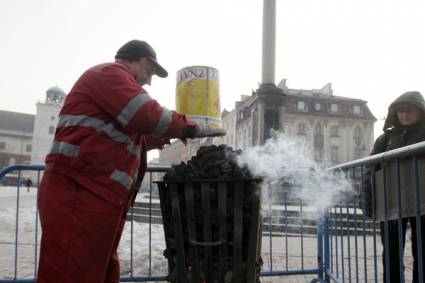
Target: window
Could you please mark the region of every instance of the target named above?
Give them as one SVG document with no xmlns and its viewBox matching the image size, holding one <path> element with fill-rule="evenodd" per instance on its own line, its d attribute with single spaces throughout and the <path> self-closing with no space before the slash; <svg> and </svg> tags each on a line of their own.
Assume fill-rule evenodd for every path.
<svg viewBox="0 0 425 283">
<path fill-rule="evenodd" d="M 363 137 L 363 133 L 361 127 L 357 125 L 355 128 L 354 135 L 355 144 L 356 146 L 360 146 L 362 142 Z"/>
<path fill-rule="evenodd" d="M 49 129 L 49 134 L 54 134 L 54 129 L 55 131 L 54 126 L 50 126 Z"/>
<path fill-rule="evenodd" d="M 316 111 L 320 111 L 321 109 L 321 104 L 318 102 L 316 102 L 314 106 Z"/>
<path fill-rule="evenodd" d="M 0 142 L 0 149 L 5 149 L 6 147 L 6 142 Z"/>
<path fill-rule="evenodd" d="M 360 105 L 353 105 L 351 106 L 352 112 L 353 114 L 360 115 L 361 113 L 361 109 Z"/>
<path fill-rule="evenodd" d="M 332 113 L 336 113 L 339 112 L 339 105 L 335 103 L 331 103 L 331 107 L 330 110 Z"/>
<path fill-rule="evenodd" d="M 322 127 L 320 123 L 317 123 L 315 127 L 315 135 L 322 135 Z"/>
<path fill-rule="evenodd" d="M 297 134 L 301 135 L 305 135 L 306 133 L 305 129 L 305 125 L 304 123 L 300 123 L 299 125 L 298 123 L 298 132 Z"/>
<path fill-rule="evenodd" d="M 361 137 L 363 136 L 362 131 L 360 127 L 360 126 L 357 125 L 355 129 L 354 136 L 357 137 Z"/>
<path fill-rule="evenodd" d="M 339 137 L 339 127 L 337 126 L 332 126 L 331 129 L 331 137 Z"/>
<path fill-rule="evenodd" d="M 31 144 L 27 144 L 26 147 L 26 152 L 31 152 L 32 150 L 32 145 Z"/>
<path fill-rule="evenodd" d="M 314 147 L 317 148 L 323 148 L 324 144 L 324 136 L 322 135 L 315 135 L 314 138 Z"/>
<path fill-rule="evenodd" d="M 318 122 L 315 126 L 314 133 L 314 146 L 317 150 L 319 148 L 323 150 L 324 142 L 324 138 L 321 124 L 319 123 Z M 322 160 L 321 158 L 320 160 Z M 323 153 L 322 154 L 323 156 Z"/>
<path fill-rule="evenodd" d="M 338 162 L 338 147 L 332 147 L 331 150 L 331 158 L 332 162 Z"/>
<path fill-rule="evenodd" d="M 315 148 L 315 155 L 314 157 L 315 161 L 322 161 L 323 159 L 323 148 Z"/>
<path fill-rule="evenodd" d="M 299 111 L 307 111 L 305 102 L 303 101 L 297 101 L 296 104 L 296 110 Z"/>
</svg>

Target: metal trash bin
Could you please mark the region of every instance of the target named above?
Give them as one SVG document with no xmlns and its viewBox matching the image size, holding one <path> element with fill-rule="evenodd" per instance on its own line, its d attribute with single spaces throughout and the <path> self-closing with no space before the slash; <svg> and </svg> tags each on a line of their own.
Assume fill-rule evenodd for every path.
<svg viewBox="0 0 425 283">
<path fill-rule="evenodd" d="M 402 218 L 411 217 L 416 216 L 416 202 L 418 197 L 416 195 L 415 170 L 413 163 L 412 158 L 408 158 L 400 161 L 400 205 Z M 389 220 L 393 220 L 398 219 L 399 215 L 397 180 L 397 166 L 395 161 L 392 161 L 385 164 L 385 176 L 387 208 L 387 216 Z M 379 221 L 385 221 L 385 198 L 384 175 L 384 169 L 380 169 L 375 174 L 375 193 L 376 219 Z M 425 158 L 421 156 L 418 160 L 418 167 L 420 202 L 420 211 L 423 216 L 425 213 Z"/>
<path fill-rule="evenodd" d="M 229 282 L 238 283 L 242 282 L 251 283 L 259 282 L 260 268 L 262 264 L 261 255 L 261 221 L 260 188 L 258 184 L 258 179 L 241 179 L 230 180 L 218 179 L 189 180 L 158 182 L 161 208 L 166 244 L 164 255 L 168 260 L 169 275 L 167 280 L 171 282 L 199 282 L 216 283 Z"/>
</svg>

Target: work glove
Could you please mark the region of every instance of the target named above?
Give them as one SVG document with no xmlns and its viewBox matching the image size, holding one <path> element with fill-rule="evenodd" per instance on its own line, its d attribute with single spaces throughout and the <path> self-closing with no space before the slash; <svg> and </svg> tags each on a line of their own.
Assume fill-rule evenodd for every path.
<svg viewBox="0 0 425 283">
<path fill-rule="evenodd" d="M 218 137 L 226 135 L 226 131 L 224 129 L 220 128 L 214 128 L 206 124 L 200 123 L 198 123 L 196 127 L 195 138 L 212 137 Z"/>
<path fill-rule="evenodd" d="M 217 137 L 226 135 L 226 131 L 224 129 L 218 128 L 214 128 L 206 124 L 202 123 L 197 123 L 195 126 L 191 125 L 187 126 L 184 128 L 180 130 L 178 138 L 183 139 L 189 138 L 191 139 L 195 138 L 212 137 Z"/>
</svg>

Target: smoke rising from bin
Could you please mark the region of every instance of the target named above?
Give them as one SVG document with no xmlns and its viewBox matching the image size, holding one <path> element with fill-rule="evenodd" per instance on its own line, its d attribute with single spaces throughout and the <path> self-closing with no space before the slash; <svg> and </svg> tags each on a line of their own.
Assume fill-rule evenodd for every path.
<svg viewBox="0 0 425 283">
<path fill-rule="evenodd" d="M 246 150 L 239 156 L 237 160 L 240 167 L 246 166 L 254 176 L 263 178 L 262 186 L 263 198 L 267 199 L 271 191 L 271 201 L 275 200 L 278 196 L 285 188 L 289 188 L 292 197 L 300 198 L 306 205 L 316 207 L 320 210 L 328 207 L 337 204 L 343 193 L 353 193 L 354 191 L 349 181 L 342 172 L 333 172 L 319 166 L 310 156 L 311 151 L 308 145 L 302 140 L 289 137 L 282 133 L 275 132 L 270 139 L 269 138 L 263 146 L 257 146 Z"/>
</svg>

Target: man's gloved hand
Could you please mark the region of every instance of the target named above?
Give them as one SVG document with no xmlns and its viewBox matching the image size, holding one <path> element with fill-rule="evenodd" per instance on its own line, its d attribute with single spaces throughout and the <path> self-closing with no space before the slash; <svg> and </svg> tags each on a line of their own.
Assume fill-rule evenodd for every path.
<svg viewBox="0 0 425 283">
<path fill-rule="evenodd" d="M 196 127 L 195 138 L 212 137 L 217 137 L 226 135 L 226 131 L 224 129 L 220 128 L 214 128 L 206 124 L 200 123 L 198 123 Z"/>
<path fill-rule="evenodd" d="M 226 131 L 224 129 L 218 128 L 214 128 L 206 124 L 202 123 L 197 123 L 196 126 L 187 126 L 184 128 L 180 130 L 178 139 L 179 138 L 184 139 L 189 138 L 193 139 L 194 138 L 213 137 L 217 137 L 226 135 Z"/>
</svg>

